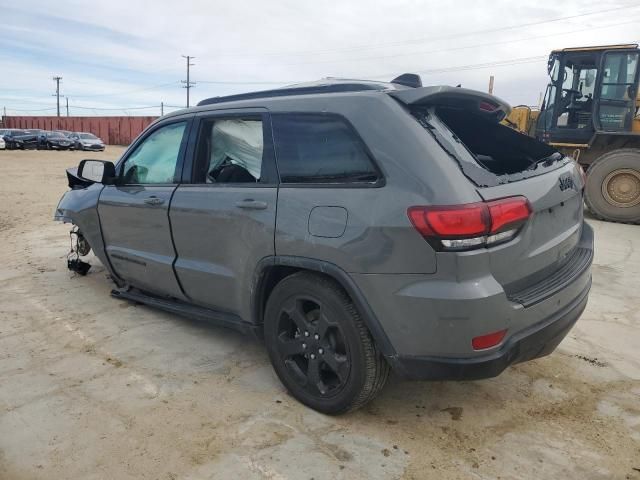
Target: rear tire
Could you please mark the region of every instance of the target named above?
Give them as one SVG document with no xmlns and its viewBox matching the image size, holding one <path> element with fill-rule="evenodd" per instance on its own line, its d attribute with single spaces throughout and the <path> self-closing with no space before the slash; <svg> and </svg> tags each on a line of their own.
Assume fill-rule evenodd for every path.
<svg viewBox="0 0 640 480">
<path fill-rule="evenodd" d="M 359 408 L 374 398 L 384 386 L 389 373 L 389 366 L 381 355 L 355 306 L 344 290 L 329 278 L 309 272 L 300 272 L 286 278 L 276 285 L 268 300 L 265 312 L 264 329 L 265 342 L 273 367 L 281 381 L 294 398 L 313 409 L 326 414 L 340 414 Z"/>
<path fill-rule="evenodd" d="M 588 169 L 585 191 L 585 200 L 588 207 L 594 216 L 602 220 L 635 224 L 640 223 L 640 149 L 618 149 L 603 155 L 596 160 Z"/>
</svg>

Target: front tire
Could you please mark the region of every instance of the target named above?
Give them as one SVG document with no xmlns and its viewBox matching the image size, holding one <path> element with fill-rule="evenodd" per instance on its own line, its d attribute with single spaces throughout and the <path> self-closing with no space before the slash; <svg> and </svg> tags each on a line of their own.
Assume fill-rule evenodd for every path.
<svg viewBox="0 0 640 480">
<path fill-rule="evenodd" d="M 625 223 L 640 223 L 640 149 L 618 149 L 603 155 L 596 160 L 588 169 L 585 193 L 585 201 L 590 211 L 599 219 Z"/>
<path fill-rule="evenodd" d="M 374 398 L 384 386 L 389 373 L 389 367 L 377 348 L 365 324 L 355 306 L 344 290 L 330 278 L 308 272 L 300 272 L 285 278 L 273 290 L 268 300 L 265 312 L 264 329 L 265 340 L 270 359 L 278 377 L 293 396 L 302 403 L 324 414 L 339 414 L 359 408 Z"/>
</svg>

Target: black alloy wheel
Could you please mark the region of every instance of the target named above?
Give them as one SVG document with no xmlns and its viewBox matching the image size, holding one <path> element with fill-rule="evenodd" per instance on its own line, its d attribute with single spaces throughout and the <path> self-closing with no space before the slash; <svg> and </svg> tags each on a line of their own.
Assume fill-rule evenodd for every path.
<svg viewBox="0 0 640 480">
<path fill-rule="evenodd" d="M 268 300 L 265 315 L 264 331 L 266 344 L 272 364 L 280 379 L 294 397 L 306 405 L 323 413 L 337 414 L 358 408 L 374 398 L 384 384 L 390 368 L 378 351 L 367 328 L 351 300 L 341 287 L 329 278 L 309 272 L 300 272 L 285 278 L 273 290 Z"/>
<path fill-rule="evenodd" d="M 348 378 L 351 366 L 344 334 L 338 324 L 327 317 L 320 300 L 302 295 L 297 295 L 289 298 L 281 307 L 278 317 L 276 350 L 281 361 L 298 384 L 312 395 L 317 395 L 330 397 L 342 390 Z"/>
</svg>

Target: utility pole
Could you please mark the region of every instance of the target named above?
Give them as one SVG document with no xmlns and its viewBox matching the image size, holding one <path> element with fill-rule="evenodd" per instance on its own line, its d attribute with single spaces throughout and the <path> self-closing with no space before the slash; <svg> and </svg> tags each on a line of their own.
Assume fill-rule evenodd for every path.
<svg viewBox="0 0 640 480">
<path fill-rule="evenodd" d="M 60 80 L 63 78 L 60 76 L 54 76 L 53 79 L 56 83 L 56 91 L 55 95 L 57 99 L 57 116 L 60 117 L 60 92 L 59 88 L 60 84 Z"/>
<path fill-rule="evenodd" d="M 66 101 L 66 116 L 69 117 L 69 99 L 66 95 L 65 97 Z"/>
<path fill-rule="evenodd" d="M 494 77 L 495 76 L 491 75 L 489 81 L 489 85 L 488 92 L 489 94 L 493 94 L 494 84 Z"/>
<path fill-rule="evenodd" d="M 182 88 L 186 88 L 187 95 L 186 98 L 186 107 L 189 107 L 190 90 L 196 83 L 190 81 L 190 66 L 194 66 L 195 64 L 189 62 L 196 57 L 182 55 L 182 57 L 186 59 L 186 64 L 187 70 L 186 72 L 187 76 L 186 80 L 180 81 L 185 84 Z"/>
<path fill-rule="evenodd" d="M 164 114 L 164 104 L 161 100 L 160 111 L 161 109 L 161 116 L 165 115 Z"/>
</svg>

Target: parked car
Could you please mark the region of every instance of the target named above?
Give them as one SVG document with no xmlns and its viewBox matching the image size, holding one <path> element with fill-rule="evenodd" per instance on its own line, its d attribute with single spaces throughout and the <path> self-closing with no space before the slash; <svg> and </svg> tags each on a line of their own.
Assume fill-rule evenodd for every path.
<svg viewBox="0 0 640 480">
<path fill-rule="evenodd" d="M 495 96 L 462 88 L 424 87 L 412 77 L 401 76 L 392 83 L 330 80 L 270 91 L 204 100 L 199 107 L 175 112 L 158 119 L 137 138 L 117 163 L 86 160 L 67 172 L 71 189 L 60 200 L 54 219 L 76 224 L 84 255 L 90 245 L 117 285 L 111 295 L 263 336 L 275 373 L 295 398 L 322 413 L 337 414 L 362 406 L 383 388 L 390 369 L 411 379 L 478 379 L 496 376 L 510 365 L 551 354 L 585 309 L 591 282 L 594 231 L 583 221 L 583 173 L 577 163 L 544 144 L 499 124 L 511 108 Z"/>
<path fill-rule="evenodd" d="M 74 142 L 74 148 L 80 150 L 104 151 L 105 145 L 103 141 L 92 133 L 82 132 L 74 132 L 69 136 Z"/>
<path fill-rule="evenodd" d="M 39 135 L 38 131 L 30 130 L 10 129 L 3 137 L 5 141 L 7 149 L 34 149 L 38 148 L 39 140 Z"/>
<path fill-rule="evenodd" d="M 13 129 L 8 129 L 4 128 L 6 129 L 0 129 L 0 139 L 2 143 L 4 146 L 3 148 L 6 149 L 7 147 L 7 143 L 4 138 L 5 135 L 9 135 L 7 134 Z"/>
<path fill-rule="evenodd" d="M 55 131 L 51 132 L 45 132 L 40 138 L 40 147 L 48 150 L 52 149 L 59 150 L 66 150 L 74 148 L 74 143 L 72 139 L 64 135 L 63 133 Z"/>
<path fill-rule="evenodd" d="M 4 150 L 6 148 L 6 144 L 3 137 L 0 131 L 0 150 Z"/>
</svg>

